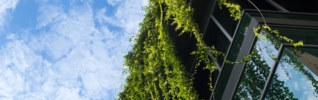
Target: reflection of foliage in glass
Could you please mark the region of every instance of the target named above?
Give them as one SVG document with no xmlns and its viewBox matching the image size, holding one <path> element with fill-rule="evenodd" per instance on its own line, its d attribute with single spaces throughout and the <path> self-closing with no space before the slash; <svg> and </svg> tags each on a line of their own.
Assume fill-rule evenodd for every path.
<svg viewBox="0 0 318 100">
<path fill-rule="evenodd" d="M 269 67 L 262 64 L 266 64 L 266 61 L 259 59 L 260 55 L 257 54 L 252 57 L 253 60 L 247 63 L 245 71 L 242 77 L 242 80 L 239 85 L 236 94 L 235 99 L 243 98 L 254 99 L 259 99 L 263 88 L 266 81 L 266 77 L 264 75 L 269 73 Z M 258 65 L 258 67 L 254 67 L 257 65 Z M 263 65 L 262 67 L 259 65 Z"/>
<path fill-rule="evenodd" d="M 275 74 L 272 79 L 271 82 L 271 84 L 267 91 L 266 98 L 268 100 L 273 100 L 277 99 L 284 100 L 296 100 L 298 99 L 294 98 L 294 96 L 292 92 L 290 92 L 289 88 L 285 86 L 284 85 L 284 81 L 278 80 L 278 76 L 279 75 Z"/>
<path fill-rule="evenodd" d="M 242 77 L 242 80 L 239 85 L 236 94 L 235 99 L 247 98 L 250 99 L 260 99 L 261 94 L 265 85 L 267 78 L 270 72 L 270 68 L 266 62 L 265 60 L 260 59 L 261 57 L 261 55 L 256 54 L 258 55 L 253 56 L 252 61 L 246 64 L 246 68 L 244 73 Z M 276 75 L 274 75 L 272 79 L 272 84 L 268 91 L 268 99 L 276 99 L 280 98 L 281 99 L 285 99 L 294 100 L 292 92 L 289 91 L 288 87 L 286 87 L 284 86 L 284 82 L 277 79 L 279 77 Z"/>
<path fill-rule="evenodd" d="M 291 73 L 294 71 L 296 71 L 305 76 L 310 81 L 311 81 L 313 89 L 314 87 L 315 94 L 317 98 L 317 80 L 314 79 L 314 77 L 310 71 L 304 65 L 290 50 L 294 50 L 292 48 L 286 49 L 286 47 L 280 59 L 280 61 L 278 67 L 275 74 L 272 79 L 269 89 L 266 96 L 266 99 L 283 99 L 296 100 L 298 99 L 294 97 L 294 94 L 300 95 L 301 94 L 297 93 L 291 89 L 292 90 L 291 92 L 289 88 L 294 88 L 294 84 L 290 87 L 284 87 L 289 85 L 286 84 L 291 83 L 291 84 L 304 83 L 299 81 L 298 81 L 295 83 L 294 82 L 292 83 L 290 81 L 286 81 L 283 76 L 278 70 L 282 69 L 283 70 L 289 69 L 287 73 Z M 291 77 L 287 78 L 290 80 L 295 79 L 293 80 L 301 80 L 298 78 L 302 76 L 297 75 L 293 75 L 292 79 Z M 287 94 L 279 96 L 275 95 L 276 94 L 280 94 L 286 91 Z M 279 88 L 281 88 L 281 90 L 276 90 Z M 308 95 L 308 94 L 306 95 L 302 95 L 307 97 Z M 284 80 L 278 80 L 279 78 Z M 280 86 L 285 86 L 283 87 L 278 87 Z M 304 91 L 299 91 L 302 92 L 306 92 Z M 297 78 L 297 79 L 295 78 L 296 76 Z M 284 67 L 286 68 L 281 68 Z"/>
<path fill-rule="evenodd" d="M 280 35 L 278 30 L 274 30 L 269 27 L 271 26 L 265 25 L 261 25 L 255 28 L 254 29 L 254 33 L 256 37 L 261 38 L 260 36 L 261 34 L 262 36 L 262 31 L 261 33 L 260 30 L 263 29 L 261 30 L 266 29 L 266 31 L 269 31 L 265 33 L 267 34 L 263 34 L 263 35 L 267 36 L 269 35 L 268 33 L 270 33 L 278 39 L 281 40 L 285 41 L 293 45 L 294 47 L 303 46 L 303 41 L 300 41 L 296 42 L 292 39 L 285 36 Z M 262 39 L 266 40 L 268 38 L 262 38 Z"/>
<path fill-rule="evenodd" d="M 273 64 L 276 60 L 276 56 L 277 56 L 280 43 L 278 40 L 271 36 L 266 37 L 263 35 L 259 36 L 262 38 L 268 38 L 265 40 L 261 39 L 257 40 L 254 47 L 253 52 L 257 52 L 252 56 L 251 61 L 250 61 L 246 63 L 244 74 L 242 75 L 241 80 L 238 87 L 236 91 L 235 99 L 245 98 L 248 99 L 260 99 L 260 97 L 263 91 L 266 82 Z M 283 81 L 279 81 L 277 78 L 277 74 L 273 80 L 274 86 L 270 91 L 269 95 L 274 95 L 271 97 L 285 97 L 289 99 L 293 98 L 293 96 L 291 92 L 289 92 L 288 88 L 283 86 Z"/>
<path fill-rule="evenodd" d="M 290 66 L 295 70 L 299 72 L 305 76 L 306 76 L 309 81 L 311 82 L 315 92 L 316 92 L 317 95 L 318 93 L 318 81 L 313 77 L 316 76 L 312 74 L 310 70 L 308 70 L 308 69 L 297 57 L 297 56 L 299 52 L 297 51 L 303 51 L 300 53 L 304 53 L 305 51 L 300 48 L 288 48 L 287 52 L 284 52 L 283 55 L 288 57 L 285 57 L 285 59 L 281 59 L 280 63 L 288 63 L 289 65 Z"/>
<path fill-rule="evenodd" d="M 270 71 L 270 67 L 269 67 L 264 59 L 263 60 L 259 52 L 260 51 L 255 50 L 253 51 L 257 53 L 256 54 L 252 56 L 252 58 L 250 62 L 246 63 L 245 70 L 240 83 L 237 90 L 236 94 L 235 99 L 244 98 L 255 99 L 259 99 L 266 81 L 268 75 Z"/>
<path fill-rule="evenodd" d="M 264 56 L 262 53 L 262 48 L 260 48 L 261 44 L 258 44 L 262 41 L 258 39 L 258 43 L 257 41 L 253 50 L 255 53 L 256 54 L 252 56 L 251 61 L 247 62 L 246 64 L 244 73 L 241 79 L 241 81 L 238 87 L 235 98 L 237 99 L 240 98 L 259 99 L 266 81 L 268 75 L 270 71 L 270 68 L 264 58 Z"/>
<path fill-rule="evenodd" d="M 241 24 L 238 30 L 238 32 L 236 36 L 236 38 L 233 42 L 233 44 L 231 48 L 231 52 L 229 52 L 228 56 L 229 54 L 229 56 L 227 60 L 225 60 L 226 64 L 229 65 L 235 64 L 235 62 L 236 58 L 239 53 L 239 49 L 240 50 L 243 43 L 243 41 L 245 37 L 248 30 L 248 26 L 249 26 L 251 20 L 251 16 L 248 14 L 247 14 L 243 17 L 245 18 L 242 18 Z M 243 61 L 237 61 L 240 62 L 245 62 L 245 60 Z"/>
</svg>

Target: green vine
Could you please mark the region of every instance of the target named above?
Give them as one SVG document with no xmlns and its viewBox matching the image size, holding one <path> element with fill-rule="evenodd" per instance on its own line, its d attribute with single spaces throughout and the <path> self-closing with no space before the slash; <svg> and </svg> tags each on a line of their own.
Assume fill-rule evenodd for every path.
<svg viewBox="0 0 318 100">
<path fill-rule="evenodd" d="M 176 55 L 175 48 L 167 28 L 169 25 L 167 20 L 165 20 L 164 15 L 166 8 L 163 8 L 164 2 L 160 1 L 150 1 L 148 7 L 144 7 L 147 13 L 141 26 L 140 31 L 135 40 L 135 45 L 133 46 L 133 50 L 129 51 L 125 58 L 125 64 L 128 68 L 126 72 L 130 75 L 127 77 L 125 86 L 123 91 L 119 93 L 119 99 L 126 100 L 146 100 L 179 99 L 194 100 L 198 98 L 197 94 L 192 86 L 192 80 L 187 77 L 190 76 L 186 73 L 185 68 L 180 61 Z"/>
<path fill-rule="evenodd" d="M 175 48 L 167 28 L 171 25 L 176 25 L 176 30 L 181 30 L 180 34 L 189 33 L 194 36 L 197 42 L 197 50 L 190 53 L 193 55 L 197 55 L 197 62 L 195 67 L 196 68 L 202 64 L 206 66 L 202 68 L 204 69 L 210 70 L 209 81 L 209 88 L 213 94 L 212 78 L 212 74 L 217 68 L 215 64 L 218 57 L 225 57 L 224 53 L 219 51 L 213 46 L 207 46 L 203 40 L 203 36 L 200 32 L 199 28 L 193 17 L 194 10 L 191 6 L 191 3 L 186 0 L 149 0 L 149 5 L 144 8 L 147 13 L 143 21 L 140 26 L 139 34 L 134 39 L 135 44 L 125 57 L 125 64 L 128 68 L 125 72 L 129 73 L 123 90 L 119 95 L 119 99 L 128 100 L 126 99 L 135 100 L 160 99 L 180 99 L 193 100 L 199 98 L 192 86 L 193 74 L 190 79 L 189 79 L 184 67 L 176 55 Z M 272 30 L 267 24 L 254 28 L 254 32 L 257 38 L 262 38 L 260 31 L 261 28 L 265 29 L 278 38 L 294 45 L 295 47 L 304 45 L 302 41 L 296 42 L 285 36 L 281 36 L 277 30 Z M 229 9 L 230 15 L 235 20 L 241 19 L 242 13 L 240 5 L 223 0 L 219 0 L 218 4 L 221 9 L 224 6 Z M 237 64 L 250 61 L 253 56 L 257 54 L 257 51 L 252 51 L 250 54 L 237 61 L 231 61 L 225 60 L 225 63 L 232 64 Z M 267 40 L 264 37 L 262 40 Z M 195 69 L 194 74 L 196 73 L 196 69 Z"/>
<path fill-rule="evenodd" d="M 223 5 L 224 6 L 229 10 L 230 14 L 230 16 L 234 18 L 234 20 L 238 20 L 241 19 L 242 13 L 240 5 L 233 3 L 230 2 L 226 0 L 219 0 L 218 4 L 221 10 Z"/>
<path fill-rule="evenodd" d="M 254 28 L 253 32 L 254 31 L 255 36 L 265 41 L 266 41 L 266 38 L 261 38 L 260 35 L 261 35 L 260 30 L 261 28 L 266 29 L 269 33 L 273 34 L 273 37 L 274 35 L 277 39 L 285 41 L 293 45 L 294 47 L 303 46 L 303 41 L 293 42 L 295 41 L 285 36 L 280 35 L 278 30 L 274 30 L 269 27 L 271 26 L 265 25 L 261 25 L 263 26 L 259 26 L 255 28 Z M 264 33 L 266 34 L 263 34 L 267 37 L 268 35 L 265 31 Z"/>
</svg>

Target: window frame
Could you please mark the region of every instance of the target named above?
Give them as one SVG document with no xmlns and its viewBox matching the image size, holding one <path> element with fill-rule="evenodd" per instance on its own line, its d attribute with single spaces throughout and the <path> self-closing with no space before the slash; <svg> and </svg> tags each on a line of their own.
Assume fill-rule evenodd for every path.
<svg viewBox="0 0 318 100">
<path fill-rule="evenodd" d="M 222 94 L 222 100 L 233 99 L 235 93 L 239 84 L 240 80 L 245 69 L 245 63 L 240 63 L 242 64 L 235 64 L 233 67 L 227 82 L 225 88 L 224 92 Z M 261 25 L 265 24 L 265 23 L 261 17 L 257 16 L 251 16 L 252 18 L 250 23 L 248 27 L 248 31 L 245 37 L 244 38 L 241 48 L 248 48 L 248 50 L 240 50 L 237 57 L 237 60 L 249 54 L 253 48 L 253 44 L 255 44 L 256 40 L 256 38 L 253 32 L 253 28 L 259 26 L 257 25 Z M 297 20 L 297 23 L 286 23 L 286 20 L 284 20 L 280 21 L 281 18 L 277 18 L 265 17 L 266 23 L 267 25 L 272 26 L 296 27 L 299 28 L 318 29 L 317 26 L 318 24 L 317 25 L 313 25 L 312 23 L 307 24 L 305 24 L 301 22 L 306 22 L 306 20 Z M 264 99 L 264 93 L 266 93 L 268 87 L 269 81 L 273 76 L 275 72 L 277 67 L 276 67 L 279 61 L 275 61 L 275 63 L 274 67 L 271 71 L 269 76 L 268 77 L 261 95 L 261 99 Z M 289 12 L 266 11 L 265 11 L 261 11 L 266 13 L 283 14 L 295 14 L 299 15 L 316 16 L 318 17 L 318 15 L 316 14 L 299 13 Z M 224 74 L 223 70 L 225 65 L 223 62 L 219 76 L 217 80 L 215 88 L 216 87 L 221 83 L 219 83 L 219 79 L 222 74 Z M 256 10 L 252 10 L 246 9 L 248 10 L 243 10 L 243 18 L 246 14 L 253 13 L 260 13 Z M 287 46 L 291 44 L 281 43 L 281 45 L 279 51 L 278 57 L 280 57 L 284 46 Z M 233 41 L 232 41 L 228 50 L 226 54 L 225 59 L 228 59 L 229 53 L 229 52 L 232 48 Z M 233 36 L 233 40 L 235 40 L 237 32 L 238 27 L 242 24 L 239 22 L 234 32 L 235 32 Z M 275 19 L 273 20 L 266 20 L 266 18 Z M 294 19 L 292 19 L 288 21 L 292 21 Z M 318 23 L 318 19 L 315 23 Z M 249 39 L 245 40 L 247 37 Z M 305 45 L 303 46 L 307 46 L 309 45 Z M 249 41 L 249 42 L 246 41 L 250 40 Z M 212 98 L 212 93 L 211 96 Z"/>
<path fill-rule="evenodd" d="M 278 67 L 278 65 L 279 63 L 285 48 L 292 47 L 294 47 L 292 44 L 286 43 L 281 43 L 280 50 L 279 48 L 279 53 L 277 59 L 277 61 L 275 61 L 275 65 L 273 67 L 272 72 L 271 70 L 269 77 L 268 75 L 268 79 L 265 84 L 263 91 L 261 95 L 261 100 L 264 100 L 269 87 L 270 87 L 272 80 L 272 79 L 274 76 Z M 304 44 L 304 46 L 298 47 L 298 48 L 313 48 L 317 49 L 318 48 L 318 44 L 316 45 L 312 45 Z M 294 48 L 297 48 L 297 47 L 296 47 Z"/>
</svg>

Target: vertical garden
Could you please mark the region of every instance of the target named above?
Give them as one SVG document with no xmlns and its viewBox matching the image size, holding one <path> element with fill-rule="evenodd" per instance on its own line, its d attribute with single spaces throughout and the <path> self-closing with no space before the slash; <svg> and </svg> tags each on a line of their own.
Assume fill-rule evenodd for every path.
<svg viewBox="0 0 318 100">
<path fill-rule="evenodd" d="M 193 55 L 198 55 L 197 62 L 197 66 L 200 64 L 204 64 L 206 69 L 210 70 L 211 74 L 217 68 L 214 63 L 216 59 L 211 58 L 206 56 L 211 53 L 215 57 L 219 56 L 223 57 L 225 53 L 217 51 L 213 46 L 208 46 L 204 43 L 202 34 L 200 33 L 199 28 L 193 17 L 194 10 L 191 6 L 192 0 L 189 1 L 185 0 L 148 0 L 148 5 L 143 8 L 146 13 L 143 20 L 140 24 L 140 28 L 138 34 L 132 38 L 133 46 L 131 50 L 125 55 L 125 66 L 127 66 L 125 71 L 128 75 L 125 85 L 123 86 L 123 90 L 118 95 L 118 99 L 123 100 L 158 100 L 169 99 L 167 100 L 175 99 L 194 100 L 198 99 L 198 95 L 193 87 L 193 84 L 191 74 L 186 71 L 185 67 L 181 62 L 176 53 L 176 48 L 172 39 L 171 34 L 168 30 L 173 25 L 177 26 L 175 30 L 181 31 L 179 35 L 190 34 L 196 39 L 196 44 L 197 50 L 192 52 Z M 241 17 L 241 9 L 239 5 L 223 0 L 218 1 L 219 6 L 229 10 L 234 20 L 239 20 Z M 259 29 L 262 27 L 268 30 L 278 38 L 286 41 L 296 46 L 301 46 L 302 42 L 295 43 L 293 40 L 279 35 L 277 30 L 272 30 L 266 24 L 254 29 L 256 36 L 260 36 Z M 238 61 L 225 61 L 226 63 L 233 64 L 247 62 L 257 53 L 251 53 L 251 54 Z M 214 88 L 210 85 L 211 90 Z"/>
</svg>

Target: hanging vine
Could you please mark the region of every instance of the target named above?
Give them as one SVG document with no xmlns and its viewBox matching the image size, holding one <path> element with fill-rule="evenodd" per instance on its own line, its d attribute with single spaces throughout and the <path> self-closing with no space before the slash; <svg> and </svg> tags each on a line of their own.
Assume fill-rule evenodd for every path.
<svg viewBox="0 0 318 100">
<path fill-rule="evenodd" d="M 189 80 L 189 76 L 181 62 L 176 55 L 175 48 L 167 29 L 171 24 L 176 25 L 176 29 L 182 32 L 178 35 L 183 35 L 185 33 L 189 33 L 194 36 L 197 42 L 197 50 L 190 53 L 194 55 L 198 55 L 197 60 L 196 69 L 201 63 L 205 65 L 204 69 L 210 70 L 209 80 L 210 80 L 209 86 L 211 91 L 213 92 L 212 81 L 212 73 L 218 68 L 215 66 L 216 58 L 220 56 L 225 57 L 224 53 L 219 51 L 213 46 L 207 46 L 203 40 L 203 36 L 200 32 L 199 28 L 193 17 L 194 11 L 190 4 L 193 3 L 186 0 L 149 0 L 149 5 L 145 7 L 146 14 L 144 19 L 140 26 L 139 34 L 134 39 L 135 44 L 125 57 L 125 65 L 128 67 L 126 71 L 129 75 L 126 80 L 126 83 L 123 91 L 119 93 L 119 98 L 124 100 L 129 99 L 135 100 L 158 99 L 182 99 L 193 100 L 199 98 L 192 86 L 192 81 L 193 77 Z M 277 30 L 273 30 L 267 25 L 264 16 L 263 19 L 266 24 L 254 28 L 255 37 L 262 38 L 261 35 L 267 36 L 268 34 L 264 32 L 260 32 L 260 29 L 265 29 L 270 33 L 277 37 L 278 39 L 283 40 L 294 45 L 295 47 L 304 45 L 302 41 L 296 42 L 285 36 L 281 36 Z M 242 13 L 240 5 L 224 0 L 219 0 L 218 4 L 220 7 L 225 6 L 225 8 L 229 9 L 230 15 L 235 20 L 241 19 Z M 250 61 L 250 59 L 258 53 L 253 50 L 250 54 L 237 61 L 231 61 L 225 60 L 225 63 L 232 64 L 237 64 Z M 208 57 L 211 53 L 214 58 Z M 258 8 L 250 1 L 259 11 L 262 14 Z M 171 19 L 173 23 L 169 23 Z M 261 39 L 266 41 L 266 38 Z"/>
</svg>

